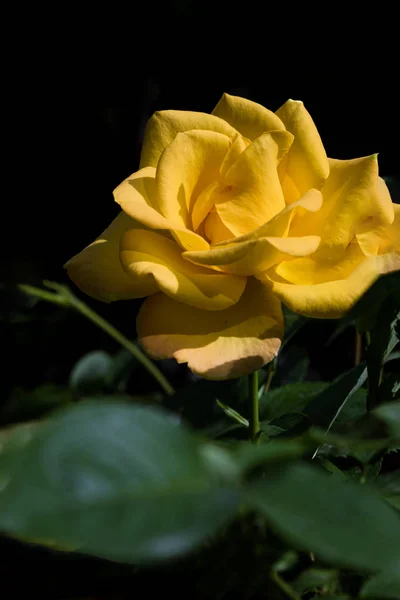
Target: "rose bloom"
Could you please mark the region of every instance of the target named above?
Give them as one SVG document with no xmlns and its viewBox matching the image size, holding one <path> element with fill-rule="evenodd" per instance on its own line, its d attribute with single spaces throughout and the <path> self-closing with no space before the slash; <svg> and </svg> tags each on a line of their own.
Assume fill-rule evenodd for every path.
<svg viewBox="0 0 400 600">
<path fill-rule="evenodd" d="M 139 170 L 122 182 L 114 191 L 114 197 L 122 210 L 106 230 L 91 244 L 67 263 L 68 274 L 79 288 L 94 298 L 105 301 L 146 297 L 137 319 L 138 338 L 145 351 L 154 358 L 174 357 L 178 362 L 187 362 L 191 371 L 211 379 L 227 379 L 247 374 L 273 359 L 279 349 L 283 334 L 282 301 L 295 312 L 315 318 L 338 318 L 348 311 L 379 275 L 400 269 L 400 206 L 392 203 L 387 187 L 378 174 L 377 155 L 349 160 L 328 159 L 317 130 L 302 102 L 289 100 L 275 113 L 249 100 L 224 94 L 212 114 L 168 110 L 155 113 L 146 126 Z"/>
</svg>

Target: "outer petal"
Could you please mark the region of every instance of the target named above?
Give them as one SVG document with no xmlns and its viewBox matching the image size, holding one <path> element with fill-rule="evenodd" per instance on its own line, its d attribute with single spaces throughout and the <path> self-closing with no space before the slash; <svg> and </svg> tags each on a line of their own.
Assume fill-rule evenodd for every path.
<svg viewBox="0 0 400 600">
<path fill-rule="evenodd" d="M 232 305 L 238 301 L 244 290 L 246 282 L 246 278 L 219 273 L 193 265 L 182 258 L 179 246 L 173 241 L 154 232 L 136 229 L 125 233 L 121 241 L 121 261 L 127 273 L 132 276 L 132 280 L 140 282 L 142 278 L 154 280 L 158 290 L 180 301 L 207 311 L 222 310 Z"/>
<path fill-rule="evenodd" d="M 383 181 L 378 176 L 378 169 L 377 156 L 373 156 L 349 160 L 329 160 L 331 167 L 330 175 L 322 190 L 324 201 L 320 211 L 312 215 L 306 220 L 297 220 L 291 229 L 291 235 L 297 235 L 316 234 L 321 236 L 328 253 L 332 255 L 335 250 L 340 254 L 347 246 L 364 223 L 373 219 L 375 226 L 381 224 L 387 225 L 392 223 L 394 219 L 393 205 L 388 191 Z"/>
<path fill-rule="evenodd" d="M 278 131 L 264 134 L 255 140 L 238 158 L 225 175 L 223 184 L 220 194 L 216 197 L 215 208 L 225 226 L 237 236 L 247 233 L 269 220 L 282 210 L 286 206 L 277 171 L 278 162 L 288 150 L 293 138 L 288 132 Z"/>
<path fill-rule="evenodd" d="M 301 101 L 288 100 L 276 113 L 285 125 L 286 129 L 294 135 L 294 141 L 286 157 L 280 167 L 280 174 L 287 204 L 295 201 L 310 188 L 320 189 L 323 183 L 329 174 L 329 166 L 327 156 L 317 129 L 309 113 Z"/>
<path fill-rule="evenodd" d="M 317 236 L 305 236 L 300 238 L 265 237 L 248 241 L 217 246 L 205 252 L 184 252 L 183 257 L 197 265 L 216 266 L 223 272 L 241 275 L 257 275 L 270 268 L 280 260 L 288 260 L 294 257 L 307 256 L 317 250 L 321 239 Z"/>
<path fill-rule="evenodd" d="M 219 380 L 238 377 L 250 373 L 275 357 L 279 349 L 283 333 L 283 321 L 280 303 L 271 292 L 269 287 L 251 277 L 239 302 L 227 310 L 215 312 L 202 311 L 179 303 L 161 294 L 154 295 L 143 303 L 137 319 L 137 330 L 140 341 L 146 351 L 155 358 L 164 358 L 173 357 L 179 362 L 186 362 L 192 371 L 207 378 Z"/>
<path fill-rule="evenodd" d="M 231 142 L 230 138 L 225 135 L 211 131 L 192 131 L 184 133 L 179 133 L 163 153 L 158 164 L 156 176 L 156 186 L 160 212 L 171 222 L 176 226 L 193 228 L 191 214 L 197 198 L 204 190 L 218 179 L 221 165 L 229 149 Z"/>
<path fill-rule="evenodd" d="M 225 121 L 215 116 L 204 113 L 187 111 L 166 110 L 154 113 L 148 122 L 145 130 L 140 163 L 140 167 L 144 167 L 149 166 L 156 167 L 160 157 L 165 148 L 173 141 L 178 133 L 197 129 L 217 132 L 232 137 L 236 134 L 236 130 Z"/>
<path fill-rule="evenodd" d="M 95 299 L 107 302 L 118 300 L 144 297 L 159 290 L 151 276 L 144 276 L 140 281 L 134 280 L 127 275 L 120 262 L 119 251 L 120 239 L 126 231 L 135 227 L 135 223 L 128 216 L 121 212 L 104 232 L 91 244 L 67 262 L 65 267 L 71 280 L 84 292 Z"/>
<path fill-rule="evenodd" d="M 113 192 L 115 200 L 127 215 L 144 226 L 155 230 L 169 230 L 182 247 L 189 250 L 203 250 L 209 248 L 209 244 L 200 236 L 185 227 L 176 227 L 173 223 L 158 212 L 158 202 L 155 181 L 155 176 L 156 170 L 151 167 L 147 167 L 138 171 L 129 177 L 118 186 Z"/>
<path fill-rule="evenodd" d="M 310 285 L 332 281 L 339 279 L 342 280 L 349 276 L 354 269 L 366 258 L 358 243 L 355 241 L 348 246 L 341 260 L 332 259 L 324 253 L 315 252 L 312 256 L 296 259 L 289 262 L 285 260 L 275 267 L 274 272 L 288 282 L 303 285 Z"/>
<path fill-rule="evenodd" d="M 395 217 L 393 222 L 389 225 L 379 225 L 375 227 L 371 227 L 371 223 L 365 222 L 360 228 L 356 236 L 359 244 L 365 254 L 368 255 L 382 254 L 392 251 L 400 252 L 400 205 L 397 204 L 393 204 L 394 215 Z"/>
<path fill-rule="evenodd" d="M 259 104 L 243 98 L 224 93 L 214 110 L 212 114 L 217 116 L 223 119 L 243 135 L 251 140 L 255 139 L 264 133 L 273 130 L 284 130 L 285 127 L 279 117 L 271 111 Z"/>
<path fill-rule="evenodd" d="M 339 318 L 350 309 L 381 274 L 392 272 L 400 269 L 400 253 L 393 252 L 385 255 L 367 257 L 355 268 L 347 278 L 313 285 L 296 285 L 272 281 L 274 291 L 283 302 L 293 311 L 313 318 Z M 271 281 L 266 275 L 261 279 Z"/>
</svg>

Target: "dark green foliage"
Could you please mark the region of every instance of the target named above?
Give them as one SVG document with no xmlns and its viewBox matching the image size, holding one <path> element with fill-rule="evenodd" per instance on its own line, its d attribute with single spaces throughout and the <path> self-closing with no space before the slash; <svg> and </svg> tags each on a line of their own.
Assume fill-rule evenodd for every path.
<svg viewBox="0 0 400 600">
<path fill-rule="evenodd" d="M 119 598 L 131 597 L 144 586 L 149 596 L 158 593 L 159 586 L 185 589 L 185 597 L 233 599 L 384 599 L 399 598 L 400 538 L 400 504 L 399 453 L 400 442 L 399 359 L 395 350 L 399 336 L 398 293 L 393 276 L 372 287 L 373 304 L 360 302 L 354 313 L 363 336 L 365 361 L 354 366 L 353 360 L 330 366 L 331 377 L 326 378 L 321 356 L 331 361 L 334 344 L 355 343 L 355 319 L 351 316 L 335 323 L 326 323 L 326 339 L 316 352 L 308 338 L 314 323 L 285 310 L 287 337 L 277 360 L 259 371 L 260 432 L 253 444 L 249 442 L 251 419 L 248 377 L 224 382 L 204 381 L 171 362 L 161 363 L 162 375 L 156 382 L 136 343 L 122 347 L 99 344 L 99 339 L 77 351 L 65 375 L 44 380 L 37 386 L 13 386 L 0 407 L 0 526 L 6 546 L 34 558 L 45 553 L 44 565 L 56 565 L 45 576 L 55 582 L 59 571 L 67 581 L 65 598 L 89 597 L 103 582 Z M 62 295 L 55 301 L 52 290 L 37 296 L 54 303 L 52 317 L 54 324 L 76 300 L 63 288 L 49 288 Z M 48 317 L 37 312 L 41 304 L 27 304 L 12 327 Z M 174 381 L 175 393 L 170 393 L 166 377 Z M 78 564 L 87 577 L 77 576 Z"/>
</svg>

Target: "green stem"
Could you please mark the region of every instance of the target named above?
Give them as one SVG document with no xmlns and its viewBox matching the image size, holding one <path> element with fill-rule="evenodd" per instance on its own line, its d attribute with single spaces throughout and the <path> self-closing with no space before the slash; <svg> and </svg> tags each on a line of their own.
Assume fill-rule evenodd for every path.
<svg viewBox="0 0 400 600">
<path fill-rule="evenodd" d="M 54 282 L 43 280 L 45 287 L 49 288 L 52 292 L 21 283 L 18 287 L 25 293 L 46 301 L 61 305 L 65 307 L 70 307 L 76 310 L 86 317 L 113 338 L 131 353 L 147 370 L 157 381 L 166 394 L 171 395 L 175 393 L 174 389 L 153 362 L 144 355 L 138 347 L 130 341 L 114 327 L 103 318 L 97 314 L 71 292 L 67 286 Z"/>
<path fill-rule="evenodd" d="M 147 370 L 157 381 L 163 390 L 169 395 L 173 395 L 175 391 L 168 381 L 152 361 L 145 356 L 140 350 L 119 331 L 100 316 L 93 311 L 86 305 L 75 297 L 74 300 L 73 305 L 81 314 L 85 316 L 118 342 L 130 352 Z"/>
<path fill-rule="evenodd" d="M 258 372 L 256 369 L 249 377 L 249 386 L 251 411 L 250 426 L 250 435 L 252 440 L 255 441 L 257 440 L 257 435 L 260 429 L 259 418 L 259 410 L 258 387 Z"/>
<path fill-rule="evenodd" d="M 271 578 L 288 598 L 292 600 L 300 600 L 300 598 L 288 583 L 279 575 L 277 571 L 272 571 L 271 574 Z"/>
</svg>

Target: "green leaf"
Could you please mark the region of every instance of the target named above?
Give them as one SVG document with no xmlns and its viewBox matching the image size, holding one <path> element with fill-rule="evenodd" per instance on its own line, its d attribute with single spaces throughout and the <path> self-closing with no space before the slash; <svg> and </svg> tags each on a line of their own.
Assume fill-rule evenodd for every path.
<svg viewBox="0 0 400 600">
<path fill-rule="evenodd" d="M 399 470 L 393 471 L 386 473 L 380 475 L 377 480 L 376 483 L 380 490 L 383 495 L 387 496 L 400 495 L 400 468 Z"/>
<path fill-rule="evenodd" d="M 324 595 L 323 598 L 325 600 L 351 600 L 350 596 L 345 594 L 341 595 Z M 314 596 L 311 600 L 320 600 L 321 596 L 319 594 L 318 596 Z"/>
<path fill-rule="evenodd" d="M 301 457 L 304 453 L 305 448 L 300 442 L 289 440 L 274 440 L 264 444 L 257 445 L 246 442 L 236 442 L 231 446 L 232 458 L 242 473 L 261 464 L 266 463 L 271 463 L 283 461 L 289 461 Z"/>
<path fill-rule="evenodd" d="M 371 330 L 376 325 L 378 314 L 381 312 L 383 304 L 391 294 L 400 288 L 400 276 L 399 272 L 395 272 L 380 277 L 367 291 L 349 313 L 357 318 L 357 330 L 361 333 Z"/>
<path fill-rule="evenodd" d="M 363 417 L 367 414 L 367 389 L 361 388 L 352 393 L 338 415 L 333 425 L 333 429 L 342 431 L 350 429 L 353 432 L 354 425 Z"/>
<path fill-rule="evenodd" d="M 336 570 L 311 567 L 302 572 L 298 578 L 291 584 L 295 591 L 302 594 L 311 591 L 315 591 L 316 589 L 333 582 L 337 579 L 338 573 Z"/>
<path fill-rule="evenodd" d="M 18 469 L 21 464 L 23 454 L 22 452 L 30 443 L 35 432 L 40 424 L 39 422 L 31 422 L 8 427 L 4 429 L 0 430 L 0 491 L 5 488 L 9 481 L 14 469 Z"/>
<path fill-rule="evenodd" d="M 367 355 L 369 399 L 370 406 L 375 406 L 378 402 L 378 387 L 380 386 L 382 377 L 382 365 L 400 340 L 396 332 L 396 328 L 400 320 L 400 291 L 394 290 L 388 296 L 382 304 L 378 313 L 375 318 L 374 326 L 370 330 L 370 342 L 367 349 Z M 400 290 L 400 280 L 398 280 L 399 285 Z"/>
<path fill-rule="evenodd" d="M 335 379 L 329 386 L 314 397 L 305 408 L 303 412 L 307 415 L 311 423 L 320 427 L 329 429 L 333 424 L 351 397 L 363 384 L 366 380 L 367 376 L 367 370 L 364 362 L 363 362 Z"/>
<path fill-rule="evenodd" d="M 215 471 L 201 453 L 199 441 L 186 429 L 176 423 L 176 418 L 157 409 L 118 403 L 102 403 L 82 402 L 68 411 L 63 411 L 37 429 L 30 442 L 18 452 L 18 469 L 8 464 L 8 460 L 2 460 L 2 476 L 9 480 L 0 492 L 0 530 L 27 539 L 73 549 L 118 561 L 143 562 L 172 558 L 193 549 L 235 515 L 240 493 L 232 486 L 221 485 Z"/>
<path fill-rule="evenodd" d="M 383 572 L 371 578 L 365 583 L 360 592 L 360 598 L 372 598 L 372 600 L 381 599 L 396 600 L 400 600 L 400 572 Z"/>
<path fill-rule="evenodd" d="M 389 402 L 381 405 L 372 412 L 378 419 L 384 422 L 388 430 L 390 435 L 394 438 L 400 440 L 400 402 Z"/>
<path fill-rule="evenodd" d="M 232 419 L 244 426 L 249 428 L 249 421 L 246 419 L 236 411 L 230 407 L 223 403 L 217 399 L 216 401 L 218 406 L 223 410 L 226 415 L 227 416 Z"/>
<path fill-rule="evenodd" d="M 373 483 L 377 488 L 380 492 L 393 507 L 400 510 L 400 470 L 390 472 L 386 473 L 380 475 Z"/>
<path fill-rule="evenodd" d="M 103 351 L 92 351 L 81 358 L 75 365 L 70 375 L 69 384 L 71 388 L 75 393 L 82 394 L 88 394 L 95 393 L 104 389 L 107 384 L 108 379 L 113 363 L 111 356 L 107 353 Z"/>
<path fill-rule="evenodd" d="M 381 569 L 394 570 L 400 567 L 400 521 L 394 511 L 379 497 L 363 486 L 341 481 L 305 464 L 296 464 L 271 472 L 269 479 L 258 483 L 249 493 L 249 501 L 267 517 L 272 527 L 297 548 L 313 552 L 323 560 L 342 566 L 375 571 Z"/>
<path fill-rule="evenodd" d="M 400 373 L 391 373 L 381 384 L 378 391 L 379 395 L 379 402 L 382 403 L 389 402 L 395 399 L 400 398 Z"/>
<path fill-rule="evenodd" d="M 319 464 L 328 472 L 334 476 L 344 480 L 346 479 L 346 476 L 343 471 L 342 471 L 333 463 L 322 455 L 320 455 L 324 453 L 319 452 L 321 453 L 316 457 L 318 464 Z"/>
<path fill-rule="evenodd" d="M 400 496 L 398 495 L 396 496 L 389 496 L 386 498 L 390 505 L 397 510 L 400 511 Z"/>
<path fill-rule="evenodd" d="M 306 419 L 304 414 L 300 413 L 289 413 L 267 423 L 267 426 L 279 428 L 282 432 L 290 432 L 291 430 L 296 428 L 304 423 Z M 264 431 L 264 426 L 262 422 L 261 427 Z"/>
<path fill-rule="evenodd" d="M 270 390 L 264 394 L 260 402 L 260 416 L 262 420 L 271 421 L 283 416 L 288 413 L 301 413 L 310 400 L 327 387 L 329 384 L 325 382 L 301 382 L 286 385 Z"/>
<path fill-rule="evenodd" d="M 331 457 L 333 456 L 346 457 L 350 456 L 356 458 L 360 463 L 365 464 L 369 463 L 373 458 L 383 450 L 387 449 L 391 442 L 385 438 L 379 438 L 357 437 L 329 432 L 316 428 L 310 428 L 308 432 L 308 437 L 312 440 L 319 444 L 318 451 L 318 456 L 326 456 Z"/>
</svg>

